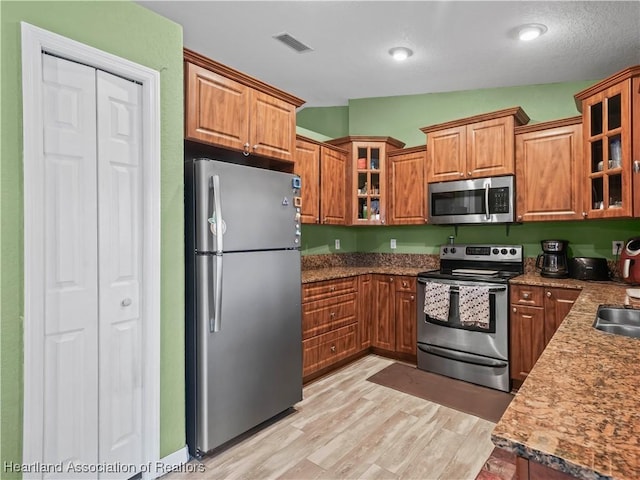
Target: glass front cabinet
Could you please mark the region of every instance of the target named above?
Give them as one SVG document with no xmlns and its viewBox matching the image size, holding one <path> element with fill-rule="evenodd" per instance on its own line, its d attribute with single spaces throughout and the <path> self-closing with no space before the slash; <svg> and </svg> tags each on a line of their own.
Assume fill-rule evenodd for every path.
<svg viewBox="0 0 640 480">
<path fill-rule="evenodd" d="M 390 137 L 378 137 L 348 136 L 326 142 L 351 152 L 350 179 L 347 180 L 348 192 L 347 196 L 350 206 L 351 218 L 350 225 L 367 225 L 386 224 L 387 180 L 387 154 L 391 151 L 404 147 L 404 143 Z"/>
<path fill-rule="evenodd" d="M 583 133 L 585 168 L 584 201 L 583 217 L 590 218 L 625 217 L 640 216 L 640 201 L 634 198 L 640 196 L 640 131 L 638 127 L 640 120 L 640 65 L 622 71 L 575 95 L 576 102 L 583 115 Z"/>
</svg>

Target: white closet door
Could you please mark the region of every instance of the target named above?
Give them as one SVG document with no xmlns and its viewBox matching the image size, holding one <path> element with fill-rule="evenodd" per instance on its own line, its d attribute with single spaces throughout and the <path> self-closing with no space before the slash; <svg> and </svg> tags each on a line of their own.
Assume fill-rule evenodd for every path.
<svg viewBox="0 0 640 480">
<path fill-rule="evenodd" d="M 44 311 L 42 339 L 44 352 L 42 413 L 43 443 L 43 463 L 71 462 L 78 464 L 95 464 L 98 460 L 98 439 L 96 435 L 98 424 L 98 332 L 96 154 L 96 100 L 95 69 L 42 54 L 43 65 L 44 185 L 43 223 L 32 227 L 41 229 L 42 244 L 35 246 L 44 250 Z M 70 478 L 69 473 L 62 473 L 61 478 Z"/>
<path fill-rule="evenodd" d="M 99 319 L 100 354 L 99 361 L 100 417 L 99 429 L 100 461 L 138 466 L 143 462 L 142 443 L 142 363 L 143 343 L 142 306 L 140 300 L 141 285 L 143 229 L 141 151 L 141 99 L 142 87 L 138 84 L 97 70 L 98 168 Z M 102 478 L 123 478 L 122 474 L 100 476 Z"/>
</svg>

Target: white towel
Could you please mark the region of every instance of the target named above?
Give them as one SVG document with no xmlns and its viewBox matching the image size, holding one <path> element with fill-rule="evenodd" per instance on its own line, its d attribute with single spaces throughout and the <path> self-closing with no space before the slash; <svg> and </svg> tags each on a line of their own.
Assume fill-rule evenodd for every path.
<svg viewBox="0 0 640 480">
<path fill-rule="evenodd" d="M 450 285 L 441 283 L 427 282 L 425 286 L 424 313 L 433 318 L 442 321 L 448 321 L 450 302 Z"/>
<path fill-rule="evenodd" d="M 467 286 L 459 286 L 459 314 L 461 324 L 467 326 L 477 326 L 484 329 L 489 329 L 490 314 L 489 293 L 489 287 Z"/>
</svg>

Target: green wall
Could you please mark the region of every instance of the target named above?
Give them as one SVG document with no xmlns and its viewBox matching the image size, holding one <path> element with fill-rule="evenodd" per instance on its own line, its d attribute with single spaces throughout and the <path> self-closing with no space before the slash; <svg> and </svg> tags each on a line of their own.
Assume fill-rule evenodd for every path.
<svg viewBox="0 0 640 480">
<path fill-rule="evenodd" d="M 22 128 L 20 20 L 144 65 L 160 72 L 161 82 L 161 253 L 161 457 L 181 449 L 185 445 L 184 392 L 184 307 L 183 192 L 183 112 L 182 27 L 132 2 L 106 2 L 96 1 L 74 2 L 23 2 L 1 1 L 0 5 L 1 21 L 1 110 L 0 214 L 0 285 L 1 311 L 0 335 L 1 377 L 1 463 L 8 461 L 20 463 L 22 455 L 23 379 L 23 272 Z"/>
<path fill-rule="evenodd" d="M 303 127 L 325 135 L 330 138 L 337 138 L 345 136 L 349 134 L 349 113 L 350 111 L 348 106 L 337 106 L 335 107 L 316 107 L 304 108 L 296 113 L 296 122 L 299 127 Z"/>
<path fill-rule="evenodd" d="M 341 132 L 334 136 L 355 135 L 371 135 L 390 136 L 405 142 L 407 146 L 424 144 L 427 138 L 418 128 L 456 119 L 520 105 L 534 123 L 579 115 L 572 95 L 595 83 L 590 81 L 478 90 L 350 100 L 346 116 L 343 107 L 325 108 L 307 108 L 301 112 L 305 128 L 328 135 L 332 119 L 348 117 L 349 127 L 347 132 Z M 458 229 L 457 243 L 486 243 L 501 242 L 525 245 L 525 256 L 534 257 L 540 252 L 539 240 L 554 238 L 570 240 L 570 252 L 572 256 L 603 256 L 612 259 L 611 240 L 623 240 L 640 234 L 640 220 L 591 220 L 570 222 L 538 222 L 510 226 L 508 233 L 505 226 L 463 226 Z M 388 241 L 395 237 L 398 246 L 395 253 L 436 253 L 438 245 L 446 242 L 448 236 L 454 234 L 454 227 L 426 226 L 370 227 L 351 227 L 303 226 L 303 254 L 334 253 L 334 239 L 341 235 L 349 240 L 342 242 L 341 252 L 392 252 Z"/>
</svg>

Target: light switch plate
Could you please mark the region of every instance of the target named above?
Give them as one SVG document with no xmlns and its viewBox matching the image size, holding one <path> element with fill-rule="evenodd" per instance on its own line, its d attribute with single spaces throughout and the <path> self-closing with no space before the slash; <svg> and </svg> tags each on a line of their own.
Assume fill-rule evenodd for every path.
<svg viewBox="0 0 640 480">
<path fill-rule="evenodd" d="M 336 250 L 340 250 L 341 246 L 340 243 L 340 239 L 335 239 L 335 248 Z"/>
<path fill-rule="evenodd" d="M 615 255 L 620 255 L 622 252 L 624 244 L 624 241 L 614 241 L 616 240 L 612 241 L 612 254 Z"/>
<path fill-rule="evenodd" d="M 396 249 L 397 245 L 396 239 L 391 239 L 390 242 L 390 248 L 392 249 Z"/>
</svg>

